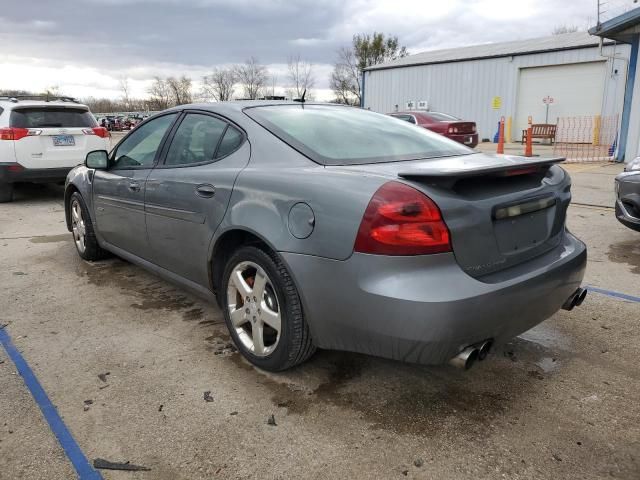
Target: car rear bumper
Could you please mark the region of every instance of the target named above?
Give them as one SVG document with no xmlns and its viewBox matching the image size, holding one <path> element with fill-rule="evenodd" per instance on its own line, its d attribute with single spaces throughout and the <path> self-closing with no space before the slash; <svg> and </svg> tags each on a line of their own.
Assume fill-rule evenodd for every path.
<svg viewBox="0 0 640 480">
<path fill-rule="evenodd" d="M 17 183 L 22 182 L 45 183 L 52 183 L 63 182 L 72 168 L 68 167 L 62 168 L 36 169 L 26 168 L 17 163 L 0 163 L 0 183 Z"/>
<path fill-rule="evenodd" d="M 478 133 L 472 134 L 446 134 L 445 136 L 450 139 L 467 146 L 473 148 L 477 146 L 478 142 Z"/>
<path fill-rule="evenodd" d="M 481 281 L 464 274 L 451 253 L 425 256 L 399 257 L 360 254 L 355 253 L 345 261 L 288 253 L 281 253 L 299 288 L 305 314 L 317 347 L 352 351 L 405 361 L 426 364 L 445 363 L 467 346 L 492 338 L 498 342 L 508 340 L 540 323 L 558 311 L 569 296 L 581 285 L 586 264 L 586 246 L 568 231 L 562 244 L 553 250 L 524 264 L 518 265 L 503 276 L 508 280 L 497 282 L 495 273 L 490 280 Z"/>
<path fill-rule="evenodd" d="M 616 201 L 615 208 L 616 217 L 623 225 L 640 232 L 640 172 L 626 172 L 617 176 L 615 180 Z"/>
</svg>

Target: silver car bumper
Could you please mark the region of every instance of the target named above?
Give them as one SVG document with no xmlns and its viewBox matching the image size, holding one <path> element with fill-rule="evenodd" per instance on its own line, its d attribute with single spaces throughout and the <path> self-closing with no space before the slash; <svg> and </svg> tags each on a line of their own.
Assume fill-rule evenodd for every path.
<svg viewBox="0 0 640 480">
<path fill-rule="evenodd" d="M 579 240 L 567 232 L 562 245 L 539 257 L 489 278 L 475 279 L 464 273 L 456 262 L 453 254 L 406 257 L 379 256 L 354 253 L 348 260 L 340 261 L 299 254 L 281 253 L 299 288 L 306 317 L 317 347 L 352 351 L 405 361 L 426 364 L 437 364 L 446 362 L 467 346 L 492 337 L 497 342 L 508 340 L 529 329 L 556 313 L 565 301 L 581 284 L 586 264 L 586 246 Z"/>
<path fill-rule="evenodd" d="M 620 173 L 615 180 L 616 202 L 615 208 L 616 218 L 624 225 L 635 230 L 640 231 L 640 172 L 636 171 Z"/>
</svg>

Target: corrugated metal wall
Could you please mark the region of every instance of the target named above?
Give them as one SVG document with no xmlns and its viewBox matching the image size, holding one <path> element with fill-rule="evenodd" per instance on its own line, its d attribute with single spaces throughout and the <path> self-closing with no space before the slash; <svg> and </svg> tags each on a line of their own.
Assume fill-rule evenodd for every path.
<svg viewBox="0 0 640 480">
<path fill-rule="evenodd" d="M 597 46 L 579 49 L 482 60 L 476 60 L 379 70 L 366 72 L 364 107 L 378 112 L 385 113 L 394 112 L 396 104 L 402 111 L 407 101 L 428 101 L 430 110 L 446 112 L 464 119 L 476 121 L 481 138 L 493 138 L 500 116 L 515 116 L 519 70 L 527 67 L 599 61 L 606 60 L 600 56 Z M 612 75 L 611 59 L 607 63 L 602 115 L 621 114 L 626 76 L 626 62 L 616 59 L 614 68 L 618 69 L 618 75 Z M 628 59 L 630 51 L 629 45 L 617 45 L 614 51 Z M 498 111 L 492 108 L 493 97 L 501 97 L 502 105 Z M 607 46 L 604 50 L 605 54 L 613 54 L 614 46 Z"/>
</svg>

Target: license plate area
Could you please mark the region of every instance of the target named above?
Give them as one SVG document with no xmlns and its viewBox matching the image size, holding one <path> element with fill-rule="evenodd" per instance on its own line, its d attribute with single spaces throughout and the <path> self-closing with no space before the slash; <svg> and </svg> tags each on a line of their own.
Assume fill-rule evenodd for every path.
<svg viewBox="0 0 640 480">
<path fill-rule="evenodd" d="M 56 136 L 52 136 L 53 145 L 56 146 L 75 146 L 75 139 L 73 135 L 54 135 Z"/>
<path fill-rule="evenodd" d="M 514 254 L 521 253 L 540 246 L 549 238 L 553 224 L 553 215 L 556 208 L 548 208 L 546 209 L 514 217 L 494 221 L 494 230 L 499 251 L 503 254 Z"/>
</svg>

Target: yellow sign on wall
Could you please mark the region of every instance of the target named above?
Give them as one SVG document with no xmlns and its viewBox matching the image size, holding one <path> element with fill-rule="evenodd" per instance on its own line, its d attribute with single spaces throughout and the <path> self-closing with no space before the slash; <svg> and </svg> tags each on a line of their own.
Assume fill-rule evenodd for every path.
<svg viewBox="0 0 640 480">
<path fill-rule="evenodd" d="M 494 96 L 492 100 L 492 108 L 495 110 L 497 110 L 501 108 L 502 104 L 502 98 L 499 96 Z"/>
</svg>

